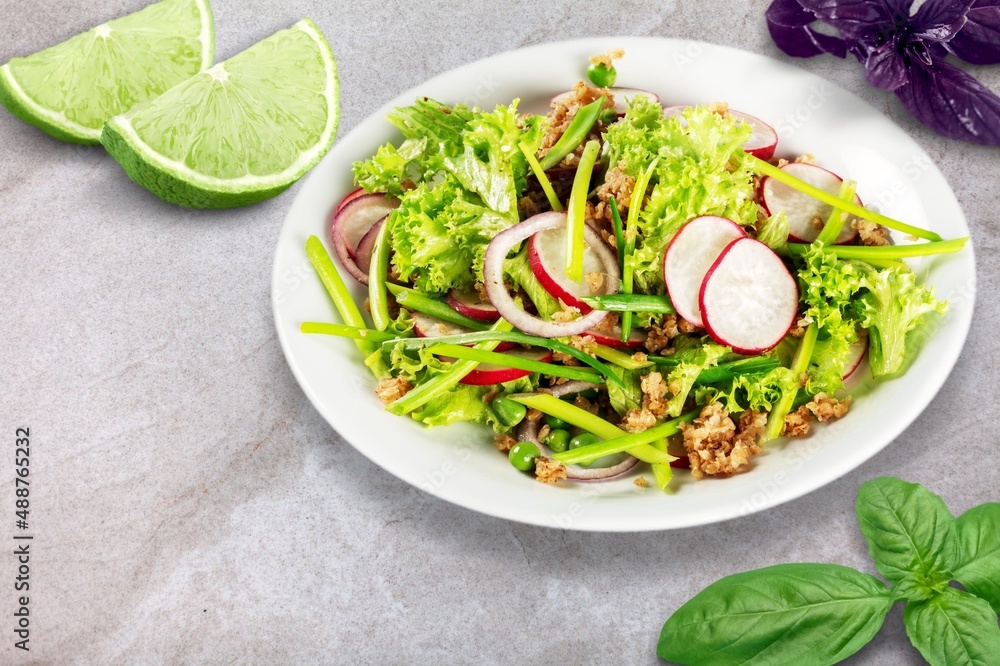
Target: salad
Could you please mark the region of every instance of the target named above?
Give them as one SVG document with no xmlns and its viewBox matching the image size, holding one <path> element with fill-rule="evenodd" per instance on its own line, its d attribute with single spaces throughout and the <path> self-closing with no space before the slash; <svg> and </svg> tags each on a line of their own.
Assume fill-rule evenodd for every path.
<svg viewBox="0 0 1000 666">
<path fill-rule="evenodd" d="M 844 382 L 865 367 L 877 381 L 904 373 L 923 332 L 946 307 L 904 262 L 908 258 L 959 251 L 967 239 L 949 240 L 867 209 L 855 192 L 857 184 L 825 169 L 810 155 L 775 157 L 778 135 L 764 122 L 720 104 L 664 107 L 653 93 L 614 87 L 609 55 L 595 63 L 597 87 L 582 82 L 553 99 L 547 117 L 521 113 L 518 99 L 490 111 L 423 98 L 388 115 L 403 141 L 383 146 L 352 169 L 355 185 L 330 214 L 329 240 L 345 272 L 368 287 L 368 300 L 355 303 L 322 240 L 308 239 L 307 252 L 344 323 L 304 322 L 302 332 L 352 338 L 374 377 L 372 387 L 389 412 L 432 426 L 472 420 L 492 429 L 495 446 L 514 468 L 545 482 L 610 480 L 628 476 L 645 486 L 647 468 L 659 487 L 666 490 L 676 468 L 687 468 L 695 479 L 747 471 L 769 441 L 807 435 L 815 423 L 846 416 L 852 400 Z"/>
</svg>

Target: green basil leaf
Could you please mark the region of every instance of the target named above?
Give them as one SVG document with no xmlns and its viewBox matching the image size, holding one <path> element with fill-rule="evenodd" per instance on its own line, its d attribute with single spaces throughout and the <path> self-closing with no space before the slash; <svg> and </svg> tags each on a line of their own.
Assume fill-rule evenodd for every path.
<svg viewBox="0 0 1000 666">
<path fill-rule="evenodd" d="M 911 642 L 931 665 L 962 666 L 995 666 L 1000 658 L 1000 630 L 997 623 L 997 615 L 986 601 L 956 589 L 950 587 L 926 601 L 907 603 L 904 613 L 904 623 Z"/>
<path fill-rule="evenodd" d="M 664 624 L 656 654 L 668 661 L 703 664 L 833 664 L 852 654 L 868 643 L 880 627 L 892 603 L 889 589 L 875 577 L 843 566 L 830 564 L 785 564 L 728 576 L 709 586 L 678 609 Z"/>
<path fill-rule="evenodd" d="M 861 485 L 856 506 L 860 529 L 868 543 L 870 553 L 879 572 L 889 581 L 897 583 L 907 578 L 915 579 L 931 590 L 938 591 L 946 587 L 958 555 L 955 520 L 941 498 L 918 484 L 912 484 L 893 477 L 880 477 Z"/>
<path fill-rule="evenodd" d="M 957 520 L 957 531 L 959 543 L 959 557 L 955 569 L 954 577 L 970 592 L 989 602 L 995 611 L 1000 613 L 1000 503 L 988 503 L 976 507 L 961 515 Z"/>
</svg>

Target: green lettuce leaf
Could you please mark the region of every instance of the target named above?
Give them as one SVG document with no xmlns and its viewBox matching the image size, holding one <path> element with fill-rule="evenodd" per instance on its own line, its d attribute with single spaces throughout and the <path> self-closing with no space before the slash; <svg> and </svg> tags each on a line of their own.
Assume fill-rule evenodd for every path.
<svg viewBox="0 0 1000 666">
<path fill-rule="evenodd" d="M 765 244 L 779 254 L 784 253 L 787 247 L 790 230 L 790 224 L 784 210 L 779 210 L 778 212 L 764 220 L 761 225 L 757 235 L 757 240 Z"/>
<path fill-rule="evenodd" d="M 668 414 L 673 417 L 679 416 L 683 410 L 686 401 L 700 373 L 704 370 L 715 366 L 731 350 L 727 347 L 711 343 L 706 343 L 699 348 L 691 348 L 676 352 L 675 357 L 681 357 L 681 362 L 671 370 L 665 378 L 667 386 L 680 389 L 668 400 Z"/>
<path fill-rule="evenodd" d="M 750 126 L 713 112 L 707 107 L 695 107 L 684 112 L 683 119 L 677 116 L 663 118 L 659 104 L 638 95 L 631 102 L 623 120 L 610 126 L 606 134 L 610 165 L 622 168 L 629 176 L 636 177 L 659 155 L 660 161 L 652 176 L 648 197 L 639 217 L 637 246 L 633 257 L 637 290 L 647 293 L 663 293 L 662 262 L 666 246 L 676 231 L 689 220 L 700 215 L 718 215 L 730 218 L 742 225 L 754 225 L 758 208 L 754 201 L 752 183 L 752 161 L 741 147 L 751 134 Z"/>
<path fill-rule="evenodd" d="M 509 278 L 522 289 L 534 305 L 540 317 L 550 319 L 555 313 L 563 311 L 557 299 L 550 294 L 542 285 L 537 278 L 531 268 L 527 253 L 526 244 L 515 256 L 506 260 L 504 268 Z"/>
<path fill-rule="evenodd" d="M 726 385 L 718 385 L 699 387 L 695 394 L 696 402 L 702 405 L 719 401 L 728 412 L 735 413 L 747 410 L 770 411 L 779 400 L 785 390 L 797 390 L 798 384 L 788 367 L 778 367 L 766 373 L 738 376 Z"/>
<path fill-rule="evenodd" d="M 862 285 L 868 290 L 859 297 L 855 307 L 862 327 L 869 329 L 870 340 L 869 355 L 873 375 L 877 377 L 895 373 L 902 368 L 906 353 L 907 334 L 927 325 L 927 315 L 946 313 L 947 303 L 934 298 L 932 289 L 918 284 L 914 273 L 908 269 L 894 268 L 876 270 L 862 264 Z"/>
<path fill-rule="evenodd" d="M 452 108 L 424 97 L 412 106 L 395 109 L 388 118 L 405 136 L 400 146 L 383 145 L 373 158 L 354 164 L 355 181 L 368 191 L 383 191 L 400 198 L 400 205 L 391 215 L 394 268 L 406 279 L 412 279 L 420 290 L 431 295 L 441 294 L 454 287 L 465 288 L 482 279 L 482 267 L 486 246 L 496 234 L 518 222 L 517 200 L 525 187 L 529 167 L 517 144 L 524 142 L 530 150 L 537 150 L 542 137 L 543 119 L 538 117 L 522 118 L 517 114 L 517 101 L 487 112 L 458 105 Z"/>
</svg>

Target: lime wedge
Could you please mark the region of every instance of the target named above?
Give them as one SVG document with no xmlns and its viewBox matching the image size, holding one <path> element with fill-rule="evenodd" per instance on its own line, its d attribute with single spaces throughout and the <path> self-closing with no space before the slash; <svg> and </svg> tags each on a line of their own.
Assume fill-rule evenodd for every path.
<svg viewBox="0 0 1000 666">
<path fill-rule="evenodd" d="M 254 203 L 281 193 L 317 163 L 332 145 L 339 120 L 339 87 L 334 55 L 318 27 L 306 18 L 289 29 L 282 30 L 237 55 L 181 83 L 160 96 L 111 119 L 105 126 L 101 141 L 132 180 L 168 202 L 196 208 L 226 208 Z"/>
<path fill-rule="evenodd" d="M 110 118 L 127 110 L 137 103 L 153 98 L 212 64 L 214 53 L 213 19 L 207 0 L 164 0 L 137 12 L 98 26 L 57 45 L 24 58 L 14 58 L 0 68 L 0 102 L 19 118 L 63 141 L 98 145 L 103 124 Z"/>
</svg>

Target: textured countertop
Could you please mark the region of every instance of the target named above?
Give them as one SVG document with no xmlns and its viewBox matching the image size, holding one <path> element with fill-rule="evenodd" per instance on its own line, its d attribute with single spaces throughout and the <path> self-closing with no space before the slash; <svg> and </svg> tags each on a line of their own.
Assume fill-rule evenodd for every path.
<svg viewBox="0 0 1000 666">
<path fill-rule="evenodd" d="M 7 663 L 653 663 L 660 626 L 673 610 L 707 584 L 728 573 L 785 561 L 835 562 L 873 571 L 852 510 L 859 484 L 887 473 L 922 483 L 942 495 L 954 513 L 1000 497 L 996 439 L 989 424 L 1000 417 L 998 390 L 997 219 L 1000 152 L 940 138 L 911 120 L 894 97 L 869 86 L 857 61 L 823 57 L 797 63 L 862 97 L 905 129 L 935 159 L 965 211 L 976 248 L 979 297 L 970 335 L 958 364 L 933 404 L 901 437 L 860 469 L 796 501 L 740 520 L 674 532 L 631 534 L 580 533 L 525 526 L 454 507 L 394 478 L 347 445 L 313 409 L 286 365 L 272 322 L 270 292 L 273 251 L 283 218 L 299 187 L 258 206 L 221 212 L 188 211 L 163 203 L 129 181 L 103 149 L 62 144 L 0 111 L 0 429 L 8 452 L 0 456 L 0 540 L 0 661 Z M 765 31 L 763 2 L 696 2 L 548 3 L 536 2 L 328 3 L 213 0 L 219 61 L 307 15 L 323 29 L 338 58 L 342 89 L 341 136 L 397 93 L 447 69 L 509 49 L 556 39 L 609 34 L 679 37 L 724 44 L 783 59 Z M 0 62 L 39 50 L 94 25 L 142 7 L 142 0 L 97 3 L 1 0 Z M 14 650 L 13 461 L 15 427 L 31 431 L 31 653 Z M 906 639 L 898 606 L 876 638 L 851 664 L 920 664 Z M 1000 91 L 1000 67 L 977 71 L 986 84 Z"/>
</svg>

